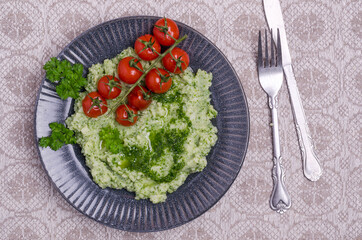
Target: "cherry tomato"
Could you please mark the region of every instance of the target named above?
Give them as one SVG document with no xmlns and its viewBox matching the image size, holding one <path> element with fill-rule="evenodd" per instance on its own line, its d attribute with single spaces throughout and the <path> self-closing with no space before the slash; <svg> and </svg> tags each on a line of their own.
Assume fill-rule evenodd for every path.
<svg viewBox="0 0 362 240">
<path fill-rule="evenodd" d="M 183 50 L 179 48 L 175 47 L 171 52 L 172 56 L 171 57 L 170 53 L 165 56 L 162 60 L 162 62 L 165 68 L 170 72 L 178 74 L 184 71 L 189 65 L 189 57 L 187 53 Z"/>
<path fill-rule="evenodd" d="M 166 70 L 159 68 L 155 68 L 150 71 L 149 72 L 146 76 L 145 82 L 148 89 L 155 93 L 162 93 L 167 92 L 170 88 L 172 84 L 172 80 L 170 76 Z"/>
<path fill-rule="evenodd" d="M 138 59 L 137 59 L 133 57 L 126 57 L 119 61 L 118 68 L 117 67 L 119 79 L 128 84 L 133 84 L 139 79 L 142 74 L 143 69 L 141 64 Z"/>
<path fill-rule="evenodd" d="M 130 126 L 134 125 L 137 121 L 138 115 L 138 111 L 133 107 L 127 104 L 122 104 L 124 105 L 119 106 L 116 111 L 116 121 L 120 124 L 124 126 Z"/>
<path fill-rule="evenodd" d="M 170 46 L 175 43 L 174 39 L 178 39 L 179 37 L 179 30 L 177 25 L 173 20 L 166 18 L 162 18 L 157 21 L 153 29 L 153 34 L 160 44 L 164 46 Z"/>
<path fill-rule="evenodd" d="M 136 86 L 131 92 L 128 96 L 128 104 L 134 107 L 139 110 L 143 110 L 147 108 L 151 103 L 152 101 L 150 91 L 144 87 Z"/>
<path fill-rule="evenodd" d="M 149 61 L 156 59 L 161 51 L 161 47 L 156 38 L 149 34 L 147 34 L 140 37 L 136 40 L 134 48 L 139 57 L 144 60 Z"/>
<path fill-rule="evenodd" d="M 98 116 L 102 115 L 107 112 L 108 107 L 107 106 L 107 101 L 97 92 L 92 92 L 85 96 L 86 97 L 82 100 L 82 104 L 83 110 L 86 116 L 94 118 L 97 118 Z"/>
<path fill-rule="evenodd" d="M 107 99 L 113 99 L 117 97 L 118 97 L 121 92 L 121 84 L 119 79 L 115 77 L 110 75 L 106 75 L 99 79 L 98 84 L 98 91 L 100 95 Z"/>
</svg>

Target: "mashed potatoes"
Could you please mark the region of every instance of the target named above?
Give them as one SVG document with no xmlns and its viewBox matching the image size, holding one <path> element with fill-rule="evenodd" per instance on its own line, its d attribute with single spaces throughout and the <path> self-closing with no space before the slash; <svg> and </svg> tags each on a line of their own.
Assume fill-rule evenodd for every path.
<svg viewBox="0 0 362 240">
<path fill-rule="evenodd" d="M 188 175 L 202 170 L 207 165 L 206 156 L 217 139 L 217 130 L 210 120 L 216 116 L 217 112 L 210 103 L 210 94 L 209 89 L 213 75 L 199 69 L 195 74 L 188 69 L 183 73 L 173 77 L 173 84 L 170 90 L 164 94 L 154 95 L 152 103 L 142 114 L 134 126 L 126 127 L 119 125 L 115 120 L 114 114 L 106 114 L 96 118 L 88 118 L 84 113 L 82 107 L 82 100 L 86 92 L 75 103 L 75 113 L 67 119 L 66 123 L 70 129 L 76 132 L 78 141 L 86 158 L 86 163 L 90 170 L 94 181 L 102 188 L 109 187 L 119 189 L 123 188 L 136 193 L 136 199 L 148 198 L 155 204 L 166 200 L 166 194 L 174 191 L 183 184 Z M 117 65 L 119 60 L 127 56 L 137 56 L 132 48 L 128 48 L 114 58 L 105 60 L 103 64 L 95 64 L 89 69 L 87 91 L 95 91 L 100 77 L 104 75 L 117 75 Z M 115 133 L 122 147 L 120 152 L 112 153 L 105 147 L 101 137 L 109 132 Z M 117 100 L 107 100 L 109 107 L 114 108 Z M 150 63 L 141 61 L 144 69 L 148 67 Z M 126 91 L 127 87 L 125 84 L 118 100 Z"/>
</svg>

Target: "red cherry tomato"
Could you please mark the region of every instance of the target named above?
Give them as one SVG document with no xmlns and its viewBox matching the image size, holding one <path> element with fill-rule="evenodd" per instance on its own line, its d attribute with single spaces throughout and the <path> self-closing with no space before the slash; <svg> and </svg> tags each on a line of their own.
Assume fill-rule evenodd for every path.
<svg viewBox="0 0 362 240">
<path fill-rule="evenodd" d="M 179 48 L 175 47 L 171 52 L 172 56 L 171 57 L 170 53 L 165 56 L 162 60 L 162 62 L 165 68 L 170 72 L 178 74 L 184 71 L 189 65 L 189 57 L 187 53 L 183 50 Z"/>
<path fill-rule="evenodd" d="M 119 79 L 128 84 L 133 84 L 139 79 L 142 74 L 143 69 L 141 64 L 138 59 L 137 59 L 133 57 L 126 57 L 119 61 L 118 68 L 117 67 Z"/>
<path fill-rule="evenodd" d="M 119 106 L 116 111 L 116 121 L 120 124 L 124 126 L 130 126 L 134 125 L 137 121 L 138 116 L 137 115 L 138 111 L 133 107 L 127 104 L 128 105 L 122 104 L 124 105 Z"/>
<path fill-rule="evenodd" d="M 136 40 L 134 48 L 139 57 L 144 60 L 149 61 L 156 59 L 161 51 L 161 47 L 156 38 L 149 34 L 147 34 L 140 37 Z"/>
<path fill-rule="evenodd" d="M 97 88 L 100 95 L 107 99 L 113 99 L 117 97 L 118 97 L 121 92 L 121 84 L 119 79 L 115 77 L 110 75 L 106 75 L 99 79 Z"/>
<path fill-rule="evenodd" d="M 172 84 L 172 80 L 170 76 L 166 70 L 159 68 L 153 68 L 146 76 L 145 82 L 148 89 L 155 93 L 162 93 L 167 92 L 170 88 Z"/>
<path fill-rule="evenodd" d="M 131 92 L 128 96 L 128 104 L 134 107 L 139 110 L 143 110 L 147 108 L 151 103 L 152 101 L 150 91 L 144 87 L 136 86 Z"/>
<path fill-rule="evenodd" d="M 97 118 L 98 116 L 102 115 L 107 112 L 108 107 L 107 106 L 107 101 L 97 92 L 92 92 L 85 96 L 86 97 L 82 100 L 82 104 L 83 110 L 86 116 L 94 118 Z"/>
<path fill-rule="evenodd" d="M 179 37 L 179 30 L 177 25 L 173 20 L 166 18 L 162 18 L 157 21 L 153 29 L 153 34 L 160 44 L 164 46 L 170 46 L 175 43 L 174 39 L 178 39 Z"/>
</svg>

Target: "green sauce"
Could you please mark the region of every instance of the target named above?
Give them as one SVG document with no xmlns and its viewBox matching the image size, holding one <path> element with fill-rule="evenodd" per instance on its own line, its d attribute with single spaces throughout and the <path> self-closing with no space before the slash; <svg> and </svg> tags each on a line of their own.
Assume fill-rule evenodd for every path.
<svg viewBox="0 0 362 240">
<path fill-rule="evenodd" d="M 170 91 L 177 87 L 174 86 L 176 85 L 172 85 L 170 90 L 167 92 L 163 94 L 154 94 L 153 99 L 166 105 L 169 104 L 177 104 L 178 107 L 177 112 L 177 119 L 176 118 L 172 119 L 170 123 L 173 123 L 178 119 L 182 119 L 186 124 L 187 122 L 187 126 L 191 128 L 192 124 L 188 116 L 187 117 L 185 113 L 183 110 L 183 100 L 184 94 L 183 94 L 178 90 Z"/>
<path fill-rule="evenodd" d="M 176 90 L 177 87 L 173 84 L 168 92 L 161 94 L 153 94 L 152 98 L 157 101 L 163 103 L 167 104 L 176 103 L 182 104 L 183 96 L 183 94 L 178 90 Z"/>
<path fill-rule="evenodd" d="M 183 122 L 187 122 L 188 127 L 184 129 L 170 129 L 167 127 L 154 131 L 150 132 L 150 139 L 152 150 L 134 145 L 130 146 L 125 146 L 123 142 L 119 137 L 119 132 L 116 128 L 112 128 L 109 126 L 101 129 L 99 133 L 100 138 L 103 142 L 103 146 L 110 152 L 115 154 L 120 153 L 124 156 L 125 159 L 116 163 L 114 160 L 113 164 L 117 164 L 120 168 L 128 168 L 132 170 L 140 171 L 153 180 L 159 183 L 172 181 L 177 175 L 180 170 L 184 167 L 184 163 L 181 158 L 181 155 L 185 152 L 184 144 L 190 132 L 189 127 L 191 123 L 190 119 L 185 114 L 182 110 L 182 106 L 179 106 L 178 112 L 178 116 Z M 166 176 L 162 176 L 151 170 L 152 166 L 159 164 L 162 156 L 170 153 L 172 154 L 173 161 L 173 165 Z"/>
</svg>

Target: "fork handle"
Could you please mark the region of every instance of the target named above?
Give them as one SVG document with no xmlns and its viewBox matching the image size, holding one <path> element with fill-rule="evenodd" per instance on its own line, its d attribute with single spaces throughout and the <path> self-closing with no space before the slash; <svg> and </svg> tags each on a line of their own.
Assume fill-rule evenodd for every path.
<svg viewBox="0 0 362 240">
<path fill-rule="evenodd" d="M 284 182 L 285 175 L 284 174 L 284 170 L 281 163 L 280 147 L 279 136 L 278 119 L 277 106 L 277 101 L 276 97 L 269 97 L 269 106 L 271 109 L 272 120 L 273 140 L 273 167 L 272 172 L 273 184 L 273 188 L 272 193 L 270 199 L 270 207 L 275 211 L 282 213 L 291 207 L 291 199 L 286 189 Z"/>
<path fill-rule="evenodd" d="M 311 181 L 317 181 L 322 174 L 322 169 L 313 148 L 312 138 L 310 136 L 309 129 L 307 123 L 300 96 L 297 86 L 292 67 L 291 65 L 287 65 L 283 67 L 286 78 L 292 106 L 294 118 L 295 125 L 296 129 L 303 162 L 303 170 L 305 177 Z"/>
<path fill-rule="evenodd" d="M 279 213 L 283 213 L 291 207 L 291 199 L 286 189 L 284 182 L 285 175 L 284 174 L 284 170 L 281 164 L 281 157 L 277 158 L 278 157 L 274 157 L 273 162 L 274 163 L 272 171 L 273 183 L 273 188 L 272 193 L 270 199 L 270 205 L 271 209 L 278 212 Z"/>
</svg>

